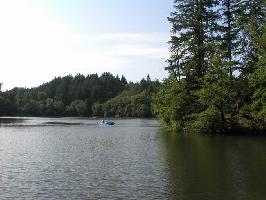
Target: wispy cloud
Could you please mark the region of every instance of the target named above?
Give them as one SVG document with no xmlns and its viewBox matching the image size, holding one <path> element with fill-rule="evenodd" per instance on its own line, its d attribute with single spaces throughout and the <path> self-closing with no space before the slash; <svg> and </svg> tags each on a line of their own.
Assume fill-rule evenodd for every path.
<svg viewBox="0 0 266 200">
<path fill-rule="evenodd" d="M 140 45 L 122 44 L 118 45 L 115 45 L 113 51 L 107 54 L 111 55 L 122 56 L 132 56 L 137 57 L 135 56 L 142 57 L 149 57 L 162 59 L 166 59 L 168 55 L 168 51 L 167 48 L 153 46 L 144 44 Z"/>
<path fill-rule="evenodd" d="M 123 60 L 123 56 L 146 57 L 150 57 L 164 59 L 168 57 L 169 53 L 166 42 L 169 38 L 167 34 L 157 33 L 111 33 L 107 34 L 93 35 L 80 36 L 76 36 L 76 41 L 74 42 L 79 48 L 87 51 L 87 53 L 100 55 L 105 56 L 112 56 L 119 57 Z"/>
<path fill-rule="evenodd" d="M 79 36 L 79 39 L 83 40 L 81 41 L 83 42 L 87 41 L 88 42 L 93 42 L 105 40 L 106 42 L 106 40 L 113 41 L 111 40 L 121 41 L 148 42 L 155 42 L 153 41 L 160 42 L 166 42 L 169 38 L 168 34 L 160 33 L 156 32 L 142 33 L 130 33 L 127 32 L 123 33 L 108 33 L 91 35 Z"/>
</svg>

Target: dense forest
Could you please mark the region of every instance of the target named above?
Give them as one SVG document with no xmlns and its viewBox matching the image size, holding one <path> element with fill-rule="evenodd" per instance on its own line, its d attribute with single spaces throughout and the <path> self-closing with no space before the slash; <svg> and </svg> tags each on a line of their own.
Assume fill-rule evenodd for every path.
<svg viewBox="0 0 266 200">
<path fill-rule="evenodd" d="M 158 89 L 160 85 L 159 81 L 152 81 L 149 76 L 137 83 L 128 82 L 124 76 L 120 78 L 109 73 L 104 73 L 100 76 L 93 74 L 86 76 L 79 74 L 75 76 L 70 75 L 63 77 L 56 77 L 53 80 L 38 87 L 29 89 L 23 88 L 15 88 L 0 94 L 0 116 L 13 116 L 17 115 L 26 116 L 78 116 L 123 117 L 151 117 L 151 102 L 152 96 Z"/>
<path fill-rule="evenodd" d="M 169 128 L 186 132 L 225 133 L 229 132 L 238 133 L 248 132 L 252 133 L 265 131 L 266 125 L 266 28 L 265 22 L 266 6 L 266 0 L 197 0 L 193 1 L 185 0 L 174 0 L 174 10 L 168 19 L 172 25 L 172 35 L 169 42 L 171 55 L 166 68 L 170 75 L 164 82 L 159 92 L 155 95 L 154 99 L 153 110 L 162 122 Z"/>
</svg>

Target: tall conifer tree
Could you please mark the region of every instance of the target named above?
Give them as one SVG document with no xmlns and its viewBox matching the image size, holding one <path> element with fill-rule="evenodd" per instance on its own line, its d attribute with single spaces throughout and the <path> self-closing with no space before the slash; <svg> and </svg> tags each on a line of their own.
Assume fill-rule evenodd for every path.
<svg viewBox="0 0 266 200">
<path fill-rule="evenodd" d="M 184 77 L 188 79 L 196 79 L 201 77 L 205 75 L 208 70 L 208 64 L 206 58 L 210 55 L 212 51 L 209 45 L 213 43 L 213 38 L 215 34 L 217 26 L 217 12 L 214 11 L 213 7 L 217 5 L 217 1 L 213 0 L 175 0 L 174 3 L 175 11 L 170 14 L 169 20 L 172 25 L 172 32 L 174 35 L 169 43 L 180 53 L 172 54 L 171 61 L 170 63 L 176 63 L 176 60 L 183 61 L 177 66 L 183 69 L 184 73 Z M 196 87 L 200 86 L 197 82 Z M 183 67 L 179 66 L 182 65 Z"/>
<path fill-rule="evenodd" d="M 170 72 L 170 78 L 165 81 L 163 86 L 160 91 L 154 98 L 154 111 L 168 127 L 175 128 L 187 131 L 212 132 L 223 132 L 247 129 L 265 127 L 265 102 L 265 86 L 263 78 L 265 77 L 264 43 L 264 39 L 261 39 L 263 31 L 262 27 L 265 22 L 265 17 L 266 11 L 265 6 L 266 0 L 174 0 L 175 11 L 171 13 L 169 20 L 172 25 L 172 36 L 170 42 L 170 51 L 171 55 L 168 61 L 169 65 L 166 69 Z M 238 71 L 241 76 L 234 76 L 234 70 Z"/>
<path fill-rule="evenodd" d="M 259 60 L 259 57 L 258 50 L 256 47 L 255 42 L 256 38 L 258 38 L 262 36 L 263 30 L 263 26 L 266 21 L 266 1 L 264 0 L 243 0 L 240 5 L 241 11 L 241 17 L 239 17 L 238 21 L 238 25 L 241 29 L 241 33 L 242 57 L 242 63 L 241 72 L 243 77 L 247 77 L 250 73 L 253 73 L 256 68 L 256 64 Z"/>
<path fill-rule="evenodd" d="M 239 0 L 222 0 L 221 5 L 221 10 L 220 8 L 222 19 L 221 31 L 222 33 L 222 50 L 224 53 L 224 57 L 227 63 L 227 65 L 229 69 L 230 76 L 232 76 L 233 72 L 236 68 L 233 66 L 236 66 L 237 62 L 237 56 L 239 56 L 239 48 L 240 44 L 239 37 L 239 29 L 237 25 L 237 20 L 239 17 L 241 13 L 240 7 L 241 1 Z"/>
</svg>

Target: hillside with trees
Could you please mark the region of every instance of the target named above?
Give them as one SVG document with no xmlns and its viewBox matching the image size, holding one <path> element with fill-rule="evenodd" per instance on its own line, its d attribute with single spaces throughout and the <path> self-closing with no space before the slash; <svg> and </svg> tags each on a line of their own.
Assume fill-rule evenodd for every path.
<svg viewBox="0 0 266 200">
<path fill-rule="evenodd" d="M 166 69 L 169 73 L 169 77 L 165 80 L 161 89 L 154 97 L 153 110 L 164 125 L 171 129 L 188 132 L 225 133 L 261 132 L 265 130 L 266 126 L 266 57 L 266 27 L 265 23 L 266 19 L 266 4 L 264 0 L 223 0 L 217 1 L 213 0 L 207 1 L 198 0 L 194 1 L 184 0 L 174 0 L 174 10 L 170 15 L 169 20 L 172 25 L 172 36 L 169 42 L 171 55 L 168 61 L 168 65 Z"/>
<path fill-rule="evenodd" d="M 127 85 L 124 91 L 117 96 L 108 100 L 102 104 L 98 102 L 94 104 L 92 108 L 94 117 L 95 116 L 119 117 L 137 117 L 146 118 L 153 117 L 151 107 L 152 101 L 152 97 L 158 90 L 160 86 L 160 81 L 151 81 L 149 74 L 146 79 L 142 79 L 139 83 L 131 83 Z"/>
<path fill-rule="evenodd" d="M 158 81 L 151 81 L 149 76 L 138 83 L 128 83 L 124 76 L 121 77 L 115 76 L 109 73 L 103 73 L 100 77 L 96 74 L 91 74 L 86 77 L 84 75 L 78 74 L 75 76 L 70 75 L 63 77 L 56 77 L 53 80 L 38 87 L 29 89 L 23 88 L 17 88 L 4 92 L 0 93 L 0 116 L 99 116 L 101 117 L 106 116 L 115 117 L 113 116 L 126 117 L 151 117 L 151 102 L 152 94 L 156 91 L 160 84 Z M 130 110 L 121 112 L 121 110 L 126 108 L 119 100 L 131 102 L 127 106 Z"/>
</svg>

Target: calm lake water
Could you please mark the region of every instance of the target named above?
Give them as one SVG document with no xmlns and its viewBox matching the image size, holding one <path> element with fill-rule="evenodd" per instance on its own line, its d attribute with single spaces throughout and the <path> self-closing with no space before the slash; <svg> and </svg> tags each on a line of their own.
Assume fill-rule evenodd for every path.
<svg viewBox="0 0 266 200">
<path fill-rule="evenodd" d="M 0 199 L 82 199 L 87 200 L 110 199 L 140 200 L 147 199 L 213 200 L 266 200 L 266 137 L 193 135 L 183 135 L 164 133 L 158 123 L 154 120 L 135 119 L 129 120 L 114 120 L 117 124 L 113 126 L 96 125 L 97 120 L 91 120 L 83 118 L 0 118 Z"/>
</svg>

